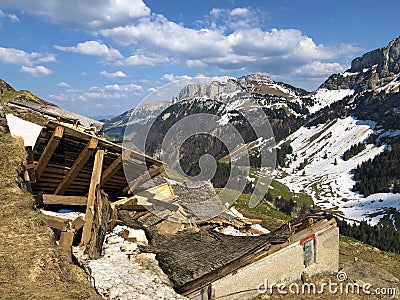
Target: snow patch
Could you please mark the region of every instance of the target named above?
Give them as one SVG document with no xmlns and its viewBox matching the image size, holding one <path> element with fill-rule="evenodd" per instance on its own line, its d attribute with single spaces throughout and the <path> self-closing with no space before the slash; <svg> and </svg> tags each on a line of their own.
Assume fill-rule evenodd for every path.
<svg viewBox="0 0 400 300">
<path fill-rule="evenodd" d="M 42 129 L 42 126 L 36 124 L 22 119 L 13 115 L 14 114 L 6 114 L 7 123 L 10 130 L 11 135 L 19 136 L 23 138 L 24 140 L 24 145 L 27 146 L 34 146 L 39 135 Z"/>
<path fill-rule="evenodd" d="M 342 100 L 344 97 L 349 96 L 354 94 L 354 90 L 350 89 L 328 90 L 330 89 L 321 88 L 316 91 L 314 95 L 310 96 L 314 99 L 315 102 L 314 106 L 310 107 L 309 109 L 310 113 L 313 113 L 318 111 L 325 107 L 326 107 L 337 101 Z"/>
<path fill-rule="evenodd" d="M 89 260 L 88 267 L 92 279 L 92 283 L 100 294 L 105 299 L 113 299 L 126 300 L 130 299 L 151 300 L 167 300 L 172 299 L 183 300 L 187 298 L 176 293 L 173 289 L 167 275 L 163 273 L 153 253 L 141 253 L 138 248 L 138 243 L 131 242 L 118 235 L 121 231 L 127 230 L 129 234 L 127 238 L 131 238 L 144 235 L 143 231 L 137 230 L 124 226 L 116 226 L 112 233 L 107 233 L 103 247 L 104 255 L 100 258 L 96 260 Z M 142 231 L 142 235 L 135 231 Z"/>
</svg>

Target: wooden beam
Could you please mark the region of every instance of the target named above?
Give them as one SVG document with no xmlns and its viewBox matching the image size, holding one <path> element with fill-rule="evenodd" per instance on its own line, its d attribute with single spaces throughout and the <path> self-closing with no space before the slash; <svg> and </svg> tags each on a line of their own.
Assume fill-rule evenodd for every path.
<svg viewBox="0 0 400 300">
<path fill-rule="evenodd" d="M 96 191 L 95 203 L 94 208 L 94 213 L 91 231 L 91 236 L 89 241 L 86 247 L 86 252 L 88 253 L 89 259 L 97 259 L 100 257 L 104 240 L 106 233 L 109 228 L 109 223 L 112 214 L 112 210 L 110 204 L 108 200 L 108 195 L 102 191 L 98 188 Z"/>
<path fill-rule="evenodd" d="M 54 194 L 59 195 L 63 195 L 71 184 L 79 174 L 82 169 L 85 165 L 88 160 L 91 156 L 96 148 L 98 144 L 98 139 L 93 137 L 92 137 L 85 147 L 76 160 L 56 189 L 54 193 Z"/>
<path fill-rule="evenodd" d="M 143 174 L 138 177 L 134 182 L 123 189 L 122 194 L 129 194 L 139 186 L 146 182 L 152 178 L 164 172 L 164 167 L 162 164 L 162 166 L 154 168 Z"/>
<path fill-rule="evenodd" d="M 101 186 L 102 186 L 110 179 L 116 174 L 122 165 L 122 155 L 119 155 L 107 168 L 103 173 L 101 180 Z"/>
<path fill-rule="evenodd" d="M 45 214 L 41 213 L 42 218 L 48 227 L 49 227 L 61 230 L 61 231 L 65 231 L 69 229 L 69 220 L 67 219 L 56 216 L 52 216 Z"/>
<path fill-rule="evenodd" d="M 60 236 L 59 245 L 63 250 L 71 250 L 75 234 L 76 233 L 72 230 L 67 230 L 69 231 L 62 231 Z"/>
<path fill-rule="evenodd" d="M 81 241 L 81 245 L 85 245 L 89 244 L 91 237 L 91 233 L 94 215 L 94 208 L 96 197 L 96 191 L 99 187 L 101 179 L 103 162 L 105 150 L 97 150 L 95 157 L 92 173 L 88 196 L 88 200 L 86 209 L 85 222 L 82 235 Z"/>
<path fill-rule="evenodd" d="M 64 131 L 64 127 L 62 126 L 57 126 L 54 131 L 39 160 L 36 167 L 36 180 L 38 180 L 41 176 L 49 161 L 57 147 L 63 135 Z"/>
<path fill-rule="evenodd" d="M 88 198 L 83 196 L 67 196 L 48 194 L 43 194 L 42 197 L 42 203 L 45 204 L 51 204 L 68 205 L 72 205 L 83 206 L 87 205 L 87 202 Z"/>
</svg>

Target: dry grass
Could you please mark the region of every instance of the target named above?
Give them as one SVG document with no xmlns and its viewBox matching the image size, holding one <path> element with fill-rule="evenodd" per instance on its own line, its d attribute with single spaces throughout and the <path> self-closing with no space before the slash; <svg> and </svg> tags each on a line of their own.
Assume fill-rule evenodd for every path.
<svg viewBox="0 0 400 300">
<path fill-rule="evenodd" d="M 10 135 L 0 135 L 0 261 L 0 299 L 101 299 L 92 287 L 85 273 L 71 262 L 70 254 L 60 249 L 55 245 L 51 230 L 43 224 L 38 213 L 32 209 L 32 197 L 18 187 L 18 167 L 24 159 L 24 150 L 15 144 Z"/>
</svg>

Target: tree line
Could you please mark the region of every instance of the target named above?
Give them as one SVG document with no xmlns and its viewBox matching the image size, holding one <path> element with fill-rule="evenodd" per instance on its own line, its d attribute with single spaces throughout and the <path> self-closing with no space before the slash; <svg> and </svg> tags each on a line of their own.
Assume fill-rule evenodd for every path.
<svg viewBox="0 0 400 300">
<path fill-rule="evenodd" d="M 349 149 L 344 152 L 343 157 L 344 161 L 346 161 L 360 153 L 366 149 L 366 145 L 362 142 L 359 143 L 354 145 L 352 145 Z"/>
<path fill-rule="evenodd" d="M 386 149 L 379 155 L 365 162 L 364 162 L 352 171 L 356 183 L 353 187 L 353 191 L 359 192 L 366 197 L 375 193 L 386 193 L 391 192 L 396 193 L 400 193 L 400 144 L 398 143 L 387 149 Z"/>
</svg>

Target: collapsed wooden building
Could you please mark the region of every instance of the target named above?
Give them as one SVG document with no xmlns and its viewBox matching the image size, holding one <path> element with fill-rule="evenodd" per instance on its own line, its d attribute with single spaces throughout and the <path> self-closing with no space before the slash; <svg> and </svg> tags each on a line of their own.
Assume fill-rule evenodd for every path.
<svg viewBox="0 0 400 300">
<path fill-rule="evenodd" d="M 266 278 L 271 282 L 291 282 L 299 279 L 302 273 L 336 272 L 338 268 L 338 229 L 334 220 L 327 220 L 320 216 L 310 216 L 290 222 L 269 234 L 253 228 L 259 221 L 236 216 L 219 201 L 210 183 L 205 182 L 198 185 L 180 184 L 166 179 L 162 162 L 151 157 L 115 144 L 93 134 L 76 130 L 76 125 L 50 121 L 42 130 L 33 149 L 28 149 L 25 178 L 30 182 L 37 206 L 53 210 L 74 207 L 79 214 L 72 217 L 62 217 L 58 214 L 44 213 L 43 217 L 49 226 L 60 231 L 60 246 L 69 250 L 73 244 L 83 246 L 92 260 L 100 257 L 105 234 L 118 223 L 145 230 L 150 245 L 142 250 L 155 253 L 161 269 L 168 275 L 176 291 L 192 299 L 250 299 L 258 294 L 258 287 Z M 217 229 L 230 226 L 249 235 L 245 236 L 226 235 Z M 221 211 L 218 215 L 208 219 L 201 215 L 207 208 Z M 208 201 L 206 207 L 196 211 L 199 204 Z M 125 172 L 130 172 L 128 177 Z"/>
</svg>

